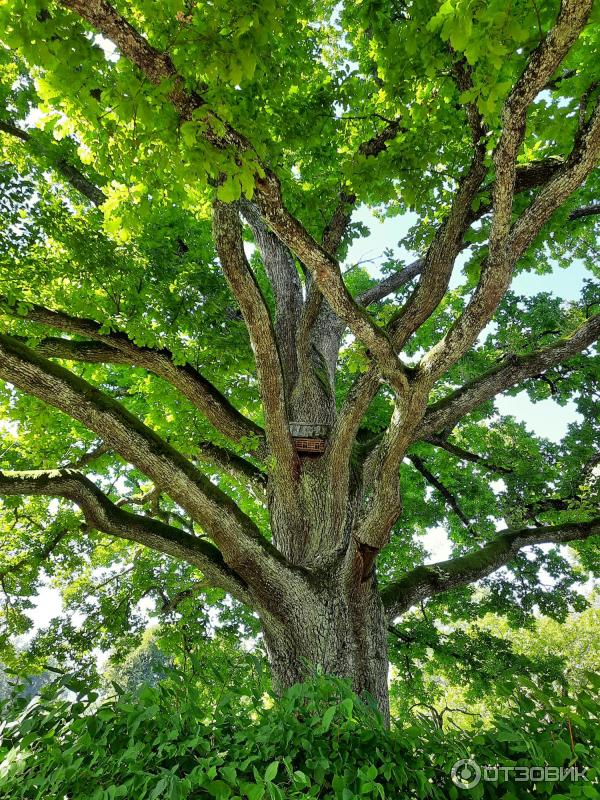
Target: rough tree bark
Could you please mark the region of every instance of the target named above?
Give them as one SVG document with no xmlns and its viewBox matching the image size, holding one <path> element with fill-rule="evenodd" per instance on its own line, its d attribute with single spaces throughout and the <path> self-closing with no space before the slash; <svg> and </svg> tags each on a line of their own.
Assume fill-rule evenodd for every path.
<svg viewBox="0 0 600 800">
<path fill-rule="evenodd" d="M 376 562 L 403 510 L 398 475 L 409 446 L 417 441 L 430 441 L 453 452 L 446 433 L 466 414 L 490 397 L 583 351 L 600 337 L 600 315 L 591 316 L 575 333 L 529 355 L 511 357 L 433 404 L 427 402 L 437 380 L 464 355 L 492 316 L 509 285 L 515 264 L 550 216 L 585 179 L 599 159 L 600 113 L 597 107 L 581 128 L 568 158 L 517 169 L 516 158 L 523 139 L 527 109 L 552 76 L 586 23 L 592 0 L 564 0 L 556 24 L 534 52 L 504 105 L 502 135 L 492 154 L 495 166 L 491 203 L 473 212 L 472 200 L 485 189 L 487 133 L 475 106 L 464 109 L 473 140 L 473 152 L 449 211 L 427 252 L 418 261 L 354 299 L 346 289 L 336 256 L 356 199 L 342 192 L 319 244 L 286 209 L 275 173 L 263 164 L 253 200 L 239 205 L 214 202 L 213 234 L 222 270 L 244 317 L 255 357 L 265 421 L 264 430 L 246 418 L 193 367 L 174 365 L 170 352 L 137 347 L 124 333 L 103 333 L 100 324 L 36 305 L 18 311 L 5 300 L 2 311 L 77 339 L 49 336 L 32 349 L 16 337 L 0 336 L 0 378 L 84 423 L 112 450 L 141 471 L 202 526 L 214 545 L 161 521 L 123 511 L 78 472 L 0 474 L 0 494 L 41 494 L 68 498 L 79 505 L 89 525 L 109 534 L 138 542 L 194 564 L 210 584 L 221 587 L 259 613 L 276 686 L 283 690 L 316 669 L 350 678 L 356 691 L 373 696 L 385 719 L 389 719 L 387 633 L 389 622 L 417 601 L 482 578 L 510 561 L 522 547 L 541 542 L 568 542 L 600 533 L 600 517 L 578 523 L 507 530 L 467 555 L 399 575 L 379 591 Z M 128 364 L 145 368 L 172 384 L 231 442 L 255 440 L 254 463 L 224 447 L 206 444 L 201 455 L 266 496 L 273 541 L 196 467 L 113 400 L 57 364 L 53 359 Z M 468 228 L 484 214 L 491 214 L 489 256 L 472 299 L 445 336 L 412 369 L 402 363 L 402 347 L 436 309 L 443 298 Z M 200 93 L 188 93 L 168 54 L 157 51 L 104 0 L 62 0 L 62 4 L 112 41 L 151 83 L 171 80 L 170 100 L 183 121 L 204 101 Z M 341 408 L 335 406 L 336 359 L 341 338 L 346 327 L 366 346 L 372 366 L 355 382 Z M 364 414 L 382 383 L 394 393 L 395 409 L 386 432 L 367 446 L 357 437 Z M 290 422 L 325 424 L 332 429 L 324 455 L 304 457 L 295 450 Z M 249 224 L 274 292 L 276 312 L 273 320 L 242 247 L 243 218 Z M 417 277 L 418 283 L 404 306 L 386 328 L 378 326 L 366 308 Z M 54 168 L 95 204 L 104 196 L 87 182 L 83 173 L 60 162 Z M 394 120 L 360 149 L 363 155 L 375 158 L 401 129 Z M 214 144 L 236 148 L 241 159 L 251 146 L 236 131 L 221 123 L 219 138 L 208 130 Z M 516 223 L 511 219 L 514 194 L 536 188 L 540 190 Z M 28 135 L 13 124 L 2 129 L 27 145 Z M 458 64 L 455 77 L 462 90 L 468 85 L 469 74 Z M 573 220 L 598 212 L 595 204 L 571 215 Z M 297 263 L 309 270 L 303 287 Z M 487 463 L 474 453 L 469 459 Z"/>
</svg>

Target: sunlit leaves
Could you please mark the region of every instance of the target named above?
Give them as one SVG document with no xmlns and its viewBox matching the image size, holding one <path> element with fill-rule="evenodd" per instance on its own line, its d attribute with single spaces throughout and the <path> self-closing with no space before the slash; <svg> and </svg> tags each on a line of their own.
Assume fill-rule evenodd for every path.
<svg viewBox="0 0 600 800">
<path fill-rule="evenodd" d="M 12 309 L 34 301 L 98 321 L 102 331 L 122 330 L 139 346 L 168 347 L 176 363 L 196 366 L 246 414 L 262 421 L 253 358 L 240 313 L 220 274 L 210 230 L 210 201 L 251 199 L 264 162 L 278 174 L 287 207 L 319 240 L 341 189 L 385 217 L 414 210 L 414 225 L 402 243 L 415 256 L 424 255 L 474 153 L 464 106 L 472 103 L 489 127 L 485 178 L 472 212 L 488 208 L 494 176 L 490 154 L 498 135 L 500 109 L 525 63 L 555 19 L 558 3 L 490 0 L 427 0 L 421 3 L 242 2 L 185 3 L 181 1 L 116 3 L 119 11 L 157 48 L 169 52 L 185 90 L 203 98 L 194 111 L 181 119 L 170 101 L 176 78 L 154 85 L 106 40 L 94 34 L 60 3 L 11 1 L 0 8 L 4 46 L 1 51 L 2 121 L 17 123 L 17 133 L 2 134 L 2 292 Z M 400 469 L 405 512 L 380 563 L 384 579 L 419 564 L 425 555 L 422 534 L 444 525 L 455 554 L 492 537 L 503 523 L 530 524 L 529 509 L 545 497 L 577 496 L 580 507 L 534 511 L 546 524 L 588 513 L 597 495 L 597 485 L 580 469 L 593 455 L 598 435 L 597 358 L 585 355 L 525 384 L 530 400 L 576 401 L 585 420 L 571 427 L 562 448 L 532 435 L 524 425 L 497 414 L 490 399 L 448 434 L 476 459 L 469 461 L 425 442 L 413 450 L 439 482 L 437 489 L 409 462 Z M 173 570 L 166 560 L 97 539 L 79 537 L 85 556 L 77 569 L 62 567 L 69 610 L 84 615 L 85 624 L 57 623 L 35 646 L 69 641 L 73 654 L 87 654 L 94 645 L 93 621 L 100 618 L 102 644 L 114 638 L 120 654 L 133 644 L 143 624 L 134 607 L 160 581 L 170 592 L 193 581 L 190 572 Z M 480 341 L 433 389 L 434 402 L 515 354 L 524 355 L 573 331 L 597 307 L 597 289 L 588 285 L 579 302 L 569 304 L 545 291 L 534 298 L 508 294 Z M 585 119 L 596 93 L 598 31 L 590 26 L 530 110 L 518 166 L 568 157 L 580 119 Z M 202 440 L 220 442 L 219 434 L 176 391 L 142 370 L 112 365 L 70 364 L 71 369 L 110 394 L 193 461 Z M 3 467 L 63 466 L 98 444 L 88 432 L 42 404 L 6 388 L 2 406 L 18 430 L 4 430 Z M 571 217 L 573 209 L 597 199 L 598 177 L 594 175 L 550 221 L 515 270 L 543 275 L 577 257 L 597 274 L 595 220 Z M 497 608 L 522 618 L 542 602 L 550 613 L 564 614 L 575 575 L 565 563 L 536 551 L 534 562 L 519 561 L 520 590 L 500 575 L 492 587 Z M 469 299 L 485 260 L 489 216 L 470 229 L 451 287 L 433 315 L 407 344 L 404 355 L 412 364 L 448 330 Z M 109 453 L 93 464 L 93 476 L 106 492 L 149 510 L 146 479 Z M 264 501 L 213 465 L 207 472 L 270 536 Z M 370 368 L 371 356 L 360 343 L 344 340 L 336 389 L 341 403 L 354 379 Z M 59 175 L 62 163 L 76 163 L 105 199 L 94 209 Z M 362 442 L 384 430 L 392 411 L 392 392 L 381 390 L 363 421 Z M 54 333 L 20 318 L 6 320 L 6 330 L 33 344 Z M 136 570 L 100 593 L 93 587 L 99 570 L 116 568 L 135 557 Z M 370 310 L 381 326 L 393 317 L 412 291 L 413 284 Z M 53 533 L 50 507 L 39 501 L 26 507 L 44 540 Z M 344 277 L 351 294 L 360 295 L 373 281 L 364 265 L 351 265 Z M 15 552 L 27 551 L 16 504 L 5 507 Z M 393 123 L 397 133 L 375 158 L 359 148 Z M 534 572 L 551 566 L 558 591 L 534 596 Z M 232 124 L 251 144 L 242 154 L 220 141 Z M 179 526 L 189 524 L 165 496 L 157 510 Z M 458 63 L 468 71 L 473 86 L 459 88 L 454 77 Z M 258 255 L 251 262 L 267 298 L 272 300 Z M 530 204 L 536 190 L 526 190 L 515 200 L 515 214 Z M 387 252 L 383 272 L 400 267 L 394 253 Z M 23 588 L 23 599 L 36 590 L 40 570 Z M 503 482 L 476 458 L 502 466 Z M 341 249 L 365 230 L 353 224 Z M 457 595 L 448 600 L 447 613 L 459 614 Z M 72 517 L 72 510 L 63 503 L 57 513 Z M 457 499 L 454 508 L 439 485 Z M 27 623 L 15 613 L 15 630 Z M 582 547 L 588 565 L 596 558 Z"/>
</svg>

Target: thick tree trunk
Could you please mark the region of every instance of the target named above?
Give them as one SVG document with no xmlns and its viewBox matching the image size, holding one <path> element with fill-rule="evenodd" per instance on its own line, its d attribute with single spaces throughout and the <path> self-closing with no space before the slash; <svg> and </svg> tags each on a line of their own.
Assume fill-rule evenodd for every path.
<svg viewBox="0 0 600 800">
<path fill-rule="evenodd" d="M 388 725 L 389 720 L 387 628 L 374 574 L 363 582 L 359 574 L 357 581 L 339 579 L 343 576 L 323 573 L 315 583 L 313 590 L 298 599 L 291 614 L 284 619 L 268 614 L 262 616 L 264 636 L 270 662 L 274 688 L 278 693 L 318 672 L 349 679 L 354 690 L 365 698 L 371 697 Z"/>
<path fill-rule="evenodd" d="M 296 476 L 297 492 L 294 500 L 301 512 L 293 520 L 288 517 L 288 506 L 271 486 L 268 492 L 271 529 L 274 543 L 291 565 L 299 569 L 299 582 L 259 611 L 275 690 L 280 692 L 318 672 L 347 679 L 358 694 L 373 701 L 383 716 L 385 724 L 389 724 L 387 623 L 377 586 L 373 549 L 360 547 L 354 534 L 358 511 L 363 497 L 362 470 L 351 470 L 347 499 L 343 506 L 336 505 L 326 458 L 299 457 Z M 325 303 L 312 334 L 309 361 L 303 365 L 289 402 L 293 420 L 328 426 L 334 423 L 336 415 L 334 383 L 335 362 L 341 330 Z"/>
</svg>

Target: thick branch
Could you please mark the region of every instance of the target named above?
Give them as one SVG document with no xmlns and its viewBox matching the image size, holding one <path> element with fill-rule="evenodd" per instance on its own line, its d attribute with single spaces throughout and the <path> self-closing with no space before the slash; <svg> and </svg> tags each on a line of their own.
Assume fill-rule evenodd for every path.
<svg viewBox="0 0 600 800">
<path fill-rule="evenodd" d="M 551 368 L 586 349 L 600 337 L 600 313 L 593 316 L 584 323 L 570 336 L 560 339 L 548 347 L 525 355 L 509 355 L 488 371 L 470 381 L 446 397 L 430 406 L 415 435 L 415 439 L 429 439 L 432 434 L 454 427 L 459 420 L 475 408 L 498 394 L 523 381 Z"/>
<path fill-rule="evenodd" d="M 358 380 L 340 414 L 334 437 L 338 452 L 335 460 L 337 464 L 349 450 L 363 415 L 378 389 L 377 371 L 374 366 L 369 373 Z M 401 287 L 421 273 L 426 260 L 422 258 L 413 262 L 402 270 L 389 276 L 360 295 L 356 300 L 362 305 L 367 306 L 384 298 Z M 526 191 L 547 183 L 564 163 L 563 159 L 554 158 L 517 166 L 516 183 L 516 192 Z M 469 225 L 491 210 L 491 204 L 487 205 L 481 204 L 476 212 L 469 212 Z M 463 241 L 461 249 L 466 247 Z M 338 440 L 341 445 L 337 447 Z"/>
<path fill-rule="evenodd" d="M 485 158 L 485 127 L 475 106 L 471 104 L 466 110 L 473 137 L 473 156 L 469 167 L 461 180 L 447 216 L 438 230 L 419 268 L 421 279 L 405 305 L 387 327 L 395 351 L 399 351 L 408 339 L 432 314 L 446 292 L 457 255 L 463 247 L 463 236 L 469 225 L 471 204 L 486 173 Z M 422 386 L 410 385 L 406 375 L 406 382 L 401 391 L 392 383 L 396 395 L 394 412 L 388 428 L 380 444 L 369 457 L 368 469 L 374 477 L 372 495 L 369 500 L 369 506 L 360 523 L 356 537 L 359 542 L 379 549 L 387 542 L 387 534 L 396 520 L 401 508 L 398 475 L 399 465 L 411 441 L 413 433 L 424 413 L 427 400 Z M 361 408 L 367 408 L 377 389 L 375 381 L 367 374 L 358 384 L 354 399 L 343 410 L 343 439 L 347 440 L 355 430 L 357 414 Z M 458 81 L 463 88 L 472 83 L 466 67 L 457 65 Z M 369 372 L 381 367 L 381 362 L 376 357 L 376 363 Z"/>
<path fill-rule="evenodd" d="M 213 232 L 221 267 L 231 290 L 238 302 L 248 330 L 258 373 L 265 423 L 266 438 L 271 452 L 275 458 L 275 474 L 289 483 L 294 472 L 296 461 L 296 456 L 289 428 L 282 370 L 276 338 L 266 304 L 246 257 L 243 246 L 242 230 L 237 206 L 216 201 L 213 208 Z"/>
<path fill-rule="evenodd" d="M 293 252 L 310 271 L 320 290 L 338 316 L 367 347 L 378 360 L 381 368 L 398 389 L 406 388 L 403 368 L 386 333 L 374 323 L 369 314 L 354 301 L 343 281 L 338 262 L 322 247 L 287 209 L 283 203 L 279 179 L 262 163 L 255 183 L 254 200 L 267 223 L 283 244 Z M 201 96 L 186 91 L 183 79 L 176 72 L 170 56 L 157 50 L 104 0 L 89 2 L 82 0 L 62 0 L 62 4 L 76 12 L 104 35 L 116 43 L 123 54 L 128 58 L 155 84 L 170 80 L 172 87 L 169 97 L 183 121 L 189 119 L 194 110 L 205 103 Z M 254 160 L 256 156 L 249 142 L 226 123 L 219 119 L 219 128 L 224 132 L 216 135 L 210 125 L 210 117 L 217 117 L 210 111 L 203 135 L 211 142 L 220 147 L 231 145 L 242 155 L 252 151 Z"/>
<path fill-rule="evenodd" d="M 577 134 L 571 154 L 565 163 L 541 190 L 530 205 L 512 227 L 508 241 L 510 259 L 516 261 L 530 244 L 543 226 L 566 199 L 578 188 L 597 165 L 600 157 L 600 101 L 598 101 L 589 121 Z"/>
<path fill-rule="evenodd" d="M 121 53 L 136 66 L 147 79 L 154 85 L 165 83 L 169 85 L 168 98 L 178 113 L 182 121 L 190 120 L 194 110 L 206 104 L 201 94 L 207 87 L 199 84 L 196 91 L 187 91 L 186 82 L 177 72 L 170 55 L 155 48 L 105 0 L 60 0 L 62 5 L 72 10 L 108 39 L 115 43 Z M 230 146 L 242 152 L 252 150 L 249 142 L 226 122 L 220 119 L 216 113 L 209 109 L 205 116 L 204 135 L 207 141 L 219 148 Z"/>
<path fill-rule="evenodd" d="M 406 611 L 413 605 L 425 599 L 455 588 L 463 586 L 486 577 L 511 561 L 522 548 L 532 545 L 550 543 L 566 543 L 585 539 L 600 534 L 600 516 L 587 522 L 571 523 L 535 528 L 507 529 L 492 541 L 480 549 L 466 555 L 429 565 L 419 566 L 382 590 L 382 598 L 388 617 L 391 619 Z"/>
<path fill-rule="evenodd" d="M 126 334 L 116 331 L 104 333 L 98 323 L 93 320 L 71 316 L 63 312 L 53 311 L 39 305 L 29 306 L 24 316 L 0 297 L 0 303 L 3 311 L 13 316 L 22 318 L 75 335 L 91 338 L 95 342 L 77 342 L 51 337 L 42 341 L 36 348 L 43 356 L 95 362 L 126 364 L 142 367 L 169 382 L 194 404 L 221 433 L 236 442 L 246 439 L 262 439 L 263 433 L 262 429 L 235 409 L 223 394 L 189 364 L 179 366 L 174 363 L 172 353 L 166 349 L 156 350 L 135 345 Z"/>
<path fill-rule="evenodd" d="M 32 350 L 8 336 L 0 335 L 0 379 L 10 383 L 76 419 L 99 436 L 119 454 L 143 472 L 196 520 L 218 545 L 226 562 L 248 582 L 262 572 L 258 585 L 261 590 L 269 584 L 269 577 L 279 583 L 285 560 L 262 536 L 254 523 L 236 506 L 234 502 L 179 453 L 118 403 L 59 365 L 42 358 Z"/>
<path fill-rule="evenodd" d="M 294 258 L 290 252 L 272 232 L 267 229 L 256 206 L 245 200 L 241 200 L 241 210 L 251 228 L 275 297 L 275 332 L 279 348 L 287 397 L 289 398 L 297 377 L 296 347 L 296 335 L 302 309 L 302 289 Z"/>
<path fill-rule="evenodd" d="M 151 83 L 157 85 L 170 80 L 172 85 L 169 97 L 179 113 L 188 118 L 193 109 L 203 104 L 203 100 L 198 95 L 191 96 L 185 91 L 182 80 L 177 74 L 172 61 L 169 55 L 156 49 L 136 30 L 105 0 L 61 0 L 61 4 L 74 11 L 116 45 L 121 53 L 141 70 Z"/>
<path fill-rule="evenodd" d="M 414 437 L 414 432 L 424 415 L 428 396 L 418 387 L 412 385 L 404 397 L 396 396 L 394 409 L 390 423 L 380 443 L 368 457 L 365 468 L 373 476 L 371 480 L 373 491 L 357 530 L 355 537 L 359 543 L 378 549 L 384 546 L 389 539 L 391 529 L 397 520 L 401 511 L 401 501 L 399 475 L 399 468 L 403 458 Z"/>
<path fill-rule="evenodd" d="M 243 600 L 248 600 L 245 584 L 234 571 L 227 566 L 219 550 L 209 542 L 190 535 L 181 530 L 154 519 L 122 510 L 108 499 L 94 484 L 81 474 L 69 469 L 64 470 L 0 473 L 0 496 L 17 495 L 27 496 L 38 495 L 66 498 L 78 505 L 84 513 L 87 524 L 97 530 L 124 539 L 132 541 L 187 562 L 199 568 L 213 584 L 226 590 Z"/>
<path fill-rule="evenodd" d="M 524 136 L 527 111 L 529 106 L 556 70 L 583 29 L 591 10 L 592 0 L 562 0 L 559 14 L 554 26 L 531 55 L 523 72 L 507 98 L 502 111 L 502 134 L 494 152 L 494 163 L 496 171 L 493 195 L 494 214 L 490 238 L 490 258 L 494 261 L 501 256 L 500 250 L 510 228 L 512 205 L 515 187 L 516 157 Z"/>
</svg>

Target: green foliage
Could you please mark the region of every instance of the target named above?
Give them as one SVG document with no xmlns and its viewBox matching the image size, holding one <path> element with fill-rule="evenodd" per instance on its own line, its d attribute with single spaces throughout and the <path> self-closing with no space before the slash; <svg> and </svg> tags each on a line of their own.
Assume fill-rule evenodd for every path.
<svg viewBox="0 0 600 800">
<path fill-rule="evenodd" d="M 215 192 L 224 200 L 251 197 L 258 168 L 254 156 L 237 158 L 206 143 L 202 134 L 220 118 L 248 136 L 261 159 L 278 173 L 287 206 L 318 240 L 342 189 L 384 219 L 408 212 L 411 229 L 400 243 L 411 258 L 423 255 L 473 154 L 464 104 L 474 102 L 496 139 L 501 105 L 526 61 L 556 17 L 558 1 L 426 0 L 411 3 L 248 0 L 201 2 L 132 0 L 116 6 L 155 48 L 167 48 L 188 89 L 201 90 L 206 103 L 182 124 L 167 99 L 170 85 L 155 86 L 59 2 L 11 0 L 0 4 L 0 120 L 28 133 L 27 143 L 0 131 L 0 286 L 9 306 L 24 310 L 33 302 L 97 321 L 106 331 L 121 330 L 140 346 L 168 347 L 177 363 L 196 366 L 243 413 L 260 424 L 262 413 L 251 348 L 235 302 L 221 274 L 210 231 L 210 204 Z M 185 638 L 221 664 L 235 651 L 232 643 L 210 650 L 197 634 L 209 625 L 209 606 L 227 626 L 231 638 L 256 635 L 256 619 L 216 591 L 200 590 L 169 615 L 160 610 L 197 584 L 198 571 L 154 553 L 91 532 L 81 535 L 81 518 L 68 502 L 36 498 L 9 498 L 0 503 L 1 567 L 5 602 L 0 613 L 0 639 L 8 665 L 39 669 L 48 655 L 92 678 L 95 672 L 93 648 L 112 649 L 116 664 L 139 646 L 147 620 L 142 602 L 149 600 L 152 619 L 168 622 L 169 658 L 183 659 Z M 488 540 L 502 524 L 529 525 L 531 507 L 544 525 L 586 519 L 599 502 L 600 481 L 580 468 L 595 457 L 599 438 L 598 355 L 577 357 L 524 385 L 533 403 L 549 399 L 580 411 L 560 446 L 537 436 L 487 401 L 454 428 L 451 442 L 504 469 L 501 474 L 422 442 L 411 450 L 458 500 L 469 527 L 409 461 L 401 466 L 404 513 L 379 561 L 382 584 L 423 562 L 423 535 L 432 528 L 445 528 L 454 554 Z M 533 297 L 509 293 L 477 345 L 434 386 L 434 402 L 514 354 L 524 355 L 573 331 L 598 306 L 597 217 L 568 221 L 570 211 L 598 200 L 600 174 L 597 170 L 553 218 L 517 266 L 517 273 L 546 275 L 577 260 L 589 278 L 578 301 L 568 302 L 546 290 Z M 430 613 L 449 624 L 493 610 L 524 626 L 538 608 L 560 620 L 583 602 L 573 586 L 600 566 L 597 543 L 574 544 L 571 559 L 537 550 L 485 584 L 485 596 L 474 599 L 469 591 L 451 593 L 433 603 Z M 598 94 L 600 25 L 589 24 L 551 84 L 530 108 L 518 166 L 568 156 L 578 120 L 580 98 L 591 88 L 590 103 Z M 4 384 L 0 389 L 0 469 L 39 469 L 71 465 L 100 444 L 82 425 Z M 69 363 L 69 368 L 115 398 L 194 462 L 202 440 L 224 445 L 223 437 L 168 384 L 140 369 L 106 364 Z M 408 343 L 404 356 L 414 360 L 446 331 L 471 294 L 485 256 L 489 221 L 472 228 L 450 291 L 431 318 Z M 146 477 L 108 451 L 88 468 L 106 495 L 144 513 L 152 513 Z M 62 590 L 64 615 L 34 636 L 27 654 L 12 652 L 8 639 L 31 629 L 32 598 L 48 583 Z M 239 481 L 210 466 L 209 478 L 230 495 L 269 538 L 266 504 Z M 336 389 L 340 403 L 370 360 L 362 344 L 345 342 L 339 363 Z M 93 207 L 61 177 L 59 166 L 74 163 L 105 195 L 100 208 Z M 383 389 L 362 421 L 366 439 L 382 432 L 391 417 L 392 395 Z M 2 330 L 33 343 L 56 332 L 25 319 L 2 314 Z M 393 118 L 401 129 L 376 158 L 356 153 Z M 393 317 L 413 290 L 413 283 L 371 309 L 379 324 Z M 198 535 L 202 534 L 164 494 L 158 503 L 161 517 Z M 374 281 L 365 266 L 347 265 L 345 283 L 356 296 Z M 458 60 L 471 67 L 473 87 L 460 92 L 451 76 Z M 494 167 L 490 164 L 474 209 L 488 204 Z M 383 275 L 403 268 L 396 250 L 384 252 Z M 545 497 L 577 499 L 577 507 L 539 507 Z M 340 251 L 369 231 L 355 221 Z M 269 293 L 258 254 L 251 261 L 262 289 Z M 514 201 L 521 212 L 535 194 L 527 190 Z M 480 643 L 499 656 L 501 648 L 483 636 Z M 553 576 L 550 588 L 540 583 L 545 572 Z M 252 458 L 242 442 L 235 452 Z"/>
<path fill-rule="evenodd" d="M 588 683 L 590 673 L 600 673 L 600 614 L 596 599 L 592 598 L 593 606 L 580 613 L 571 613 L 564 622 L 540 616 L 522 626 L 522 620 L 515 621 L 512 627 L 501 614 L 485 613 L 485 607 L 474 598 L 462 602 L 462 621 L 455 621 L 456 610 L 429 608 L 426 619 L 419 613 L 408 614 L 393 629 L 390 657 L 394 666 L 391 691 L 393 713 L 402 718 L 416 704 L 422 713 L 435 716 L 439 714 L 466 729 L 482 723 L 488 726 L 498 713 L 509 712 L 512 698 L 521 692 L 524 679 L 546 695 L 573 696 Z M 434 625 L 429 613 L 438 621 Z"/>
<path fill-rule="evenodd" d="M 169 659 L 157 643 L 155 632 L 150 629 L 144 633 L 141 644 L 129 653 L 121 664 L 111 663 L 103 673 L 103 681 L 109 685 L 116 683 L 130 693 L 134 692 L 144 686 L 154 686 L 165 678 L 170 664 Z"/>
<path fill-rule="evenodd" d="M 507 798 L 548 797 L 598 797 L 594 784 L 600 764 L 600 729 L 592 693 L 582 687 L 577 698 L 544 696 L 533 684 L 525 683 L 507 715 L 496 720 L 492 728 L 466 734 L 459 730 L 445 734 L 418 716 L 410 717 L 388 733 L 371 710 L 341 682 L 320 677 L 291 689 L 277 704 L 261 693 L 230 693 L 210 703 L 197 694 L 184 677 L 174 671 L 167 681 L 134 694 L 121 693 L 101 701 L 82 685 L 63 680 L 44 690 L 40 699 L 23 706 L 3 727 L 0 748 L 0 797 L 4 800 L 33 800 L 67 796 L 73 800 L 103 800 L 133 796 L 141 800 L 208 798 L 251 800 L 315 797 L 348 800 L 355 798 L 457 798 L 459 794 L 449 778 L 454 762 L 470 755 L 481 765 L 575 765 L 588 767 L 588 782 L 519 783 L 511 780 L 500 785 L 483 782 L 468 795 L 477 798 L 502 796 Z M 65 699 L 64 688 L 78 692 L 76 700 Z"/>
</svg>

